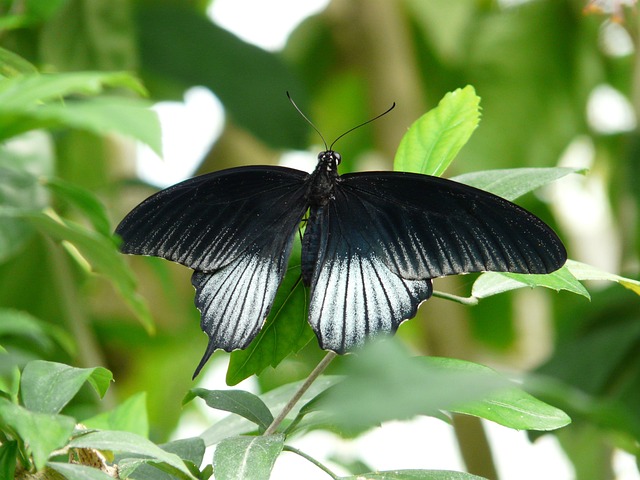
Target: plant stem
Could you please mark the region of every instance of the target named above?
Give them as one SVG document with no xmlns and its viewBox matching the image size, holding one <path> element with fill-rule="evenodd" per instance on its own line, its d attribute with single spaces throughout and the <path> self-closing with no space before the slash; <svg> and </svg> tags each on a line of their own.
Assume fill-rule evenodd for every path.
<svg viewBox="0 0 640 480">
<path fill-rule="evenodd" d="M 285 445 L 283 449 L 284 451 L 288 451 L 296 454 L 315 465 L 329 475 L 332 479 L 337 480 L 341 477 L 335 474 L 324 465 L 317 460 L 301 451 L 291 446 Z"/>
<path fill-rule="evenodd" d="M 292 409 L 311 385 L 317 378 L 327 367 L 332 360 L 338 355 L 330 350 L 309 375 L 303 384 L 285 406 L 278 416 L 273 421 L 265 431 L 263 435 L 269 435 L 273 434 Z"/>
<path fill-rule="evenodd" d="M 434 290 L 432 294 L 433 297 L 437 297 L 450 300 L 464 305 L 478 305 L 478 299 L 472 296 L 470 297 L 463 297 L 444 292 Z"/>
</svg>

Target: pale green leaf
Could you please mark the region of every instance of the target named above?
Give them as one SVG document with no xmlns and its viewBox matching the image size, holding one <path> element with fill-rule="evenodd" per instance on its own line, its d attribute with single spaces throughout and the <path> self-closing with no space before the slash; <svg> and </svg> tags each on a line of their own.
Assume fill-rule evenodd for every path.
<svg viewBox="0 0 640 480">
<path fill-rule="evenodd" d="M 446 94 L 437 107 L 429 111 L 417 120 L 403 137 L 398 148 L 394 161 L 394 170 L 419 173 L 438 176 L 442 174 L 468 140 L 480 121 L 480 99 L 471 85 Z"/>
<path fill-rule="evenodd" d="M 141 392 L 132 396 L 118 405 L 113 409 L 107 412 L 101 413 L 82 422 L 86 427 L 95 429 L 106 430 L 110 430 L 127 431 L 144 437 L 148 437 L 149 431 L 148 417 L 146 403 L 146 392 Z"/>
<path fill-rule="evenodd" d="M 96 468 L 83 465 L 74 464 L 57 462 L 50 462 L 46 465 L 52 469 L 61 474 L 68 480 L 113 480 L 113 477 L 102 471 Z"/>
<path fill-rule="evenodd" d="M 268 479 L 276 459 L 282 451 L 284 444 L 284 435 L 280 434 L 252 437 L 244 436 L 227 438 L 218 444 L 214 453 L 213 462 L 213 467 L 217 480 L 261 480 Z"/>
<path fill-rule="evenodd" d="M 593 266 L 572 260 L 568 260 L 566 266 L 567 269 L 579 280 L 611 281 L 619 284 L 639 295 L 640 295 L 640 281 L 624 277 L 618 275 L 603 271 Z"/>
<path fill-rule="evenodd" d="M 486 480 L 482 477 L 462 472 L 434 470 L 397 470 L 395 471 L 387 471 L 367 473 L 344 477 L 340 477 L 340 480 Z"/>
</svg>

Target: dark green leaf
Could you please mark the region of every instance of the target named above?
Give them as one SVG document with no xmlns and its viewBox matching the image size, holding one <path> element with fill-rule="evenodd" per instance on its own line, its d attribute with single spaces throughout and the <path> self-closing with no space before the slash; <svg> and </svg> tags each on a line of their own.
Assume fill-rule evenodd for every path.
<svg viewBox="0 0 640 480">
<path fill-rule="evenodd" d="M 99 450 L 104 450 L 123 454 L 126 459 L 126 454 L 140 455 L 146 457 L 158 468 L 166 468 L 173 474 L 180 475 L 181 478 L 191 479 L 195 479 L 182 460 L 176 455 L 165 451 L 145 438 L 129 432 L 105 431 L 98 431 L 85 434 L 74 438 L 69 444 L 70 447 L 79 448 L 93 448 Z"/>
<path fill-rule="evenodd" d="M 486 480 L 482 477 L 462 472 L 448 471 L 422 470 L 398 470 L 390 471 L 367 473 L 345 477 L 339 477 L 343 480 Z"/>
<path fill-rule="evenodd" d="M 263 141 L 277 147 L 304 148 L 307 126 L 286 99 L 285 92 L 289 90 L 303 111 L 307 111 L 305 93 L 300 82 L 279 56 L 246 43 L 192 10 L 164 4 L 160 5 L 138 2 L 137 21 L 142 67 L 154 77 L 160 77 L 186 88 L 192 86 L 204 86 L 210 88 L 222 102 L 233 121 L 250 131 Z"/>
<path fill-rule="evenodd" d="M 14 440 L 12 441 L 8 441 L 0 445 L 0 478 L 9 479 L 13 479 L 16 467 L 18 448 L 18 442 Z"/>
<path fill-rule="evenodd" d="M 102 471 L 96 468 L 83 465 L 57 462 L 50 462 L 46 465 L 52 469 L 61 474 L 68 480 L 113 480 L 113 477 Z"/>
<path fill-rule="evenodd" d="M 243 436 L 228 438 L 221 441 L 216 447 L 213 458 L 213 469 L 217 478 L 221 480 L 259 480 L 268 479 L 274 464 L 284 445 L 284 435 L 280 434 L 252 437 Z"/>
<path fill-rule="evenodd" d="M 58 413 L 77 393 L 85 382 L 89 382 L 102 398 L 105 394 L 113 377 L 107 369 L 101 367 L 89 368 L 76 368 L 59 363 L 38 360 L 27 363 L 23 371 L 21 385 L 22 400 L 28 409 L 38 412 L 49 413 Z"/>
<path fill-rule="evenodd" d="M 28 444 L 36 469 L 43 469 L 51 453 L 65 445 L 74 429 L 75 421 L 72 417 L 33 412 L 12 403 L 0 396 L 0 429 L 4 431 L 14 431 L 24 444 Z"/>
<path fill-rule="evenodd" d="M 106 430 L 114 430 L 130 432 L 144 437 L 148 437 L 149 431 L 149 424 L 146 404 L 147 400 L 146 392 L 140 392 L 127 399 L 111 410 L 97 415 L 82 422 L 86 427 L 95 429 Z"/>
<path fill-rule="evenodd" d="M 468 173 L 451 178 L 451 179 L 492 193 L 508 200 L 512 201 L 527 193 L 570 174 L 577 173 L 584 174 L 588 170 L 582 169 L 557 167 L 555 168 L 521 168 L 488 170 Z"/>
<path fill-rule="evenodd" d="M 32 64 L 22 57 L 10 51 L 0 47 L 0 76 L 9 77 L 21 74 L 36 73 L 37 69 Z"/>
<path fill-rule="evenodd" d="M 269 409 L 259 397 L 249 392 L 241 390 L 208 390 L 200 388 L 196 388 L 189 391 L 183 403 L 186 403 L 197 397 L 204 399 L 208 406 L 216 409 L 230 412 L 241 416 L 251 421 L 263 429 L 267 428 L 273 420 L 273 416 Z"/>
<path fill-rule="evenodd" d="M 468 86 L 446 94 L 437 107 L 426 113 L 415 122 L 403 137 L 398 148 L 394 161 L 394 170 L 412 172 L 438 176 L 442 174 L 453 160 L 459 151 L 469 139 L 480 121 L 480 99 L 476 94 L 473 87 Z"/>
</svg>

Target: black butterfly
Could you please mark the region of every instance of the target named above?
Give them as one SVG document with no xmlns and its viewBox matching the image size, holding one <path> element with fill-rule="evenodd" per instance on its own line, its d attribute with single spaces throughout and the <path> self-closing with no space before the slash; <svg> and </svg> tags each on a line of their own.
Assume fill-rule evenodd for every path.
<svg viewBox="0 0 640 480">
<path fill-rule="evenodd" d="M 195 372 L 194 378 L 215 350 L 245 349 L 263 326 L 285 272 L 292 245 L 303 218 L 308 213 L 301 254 L 302 282 L 310 288 L 309 321 L 323 349 L 344 353 L 374 334 L 395 331 L 402 322 L 414 316 L 420 303 L 432 296 L 432 279 L 447 275 L 485 271 L 543 274 L 558 270 L 567 259 L 565 247 L 552 229 L 533 214 L 508 201 L 487 192 L 449 180 L 431 176 L 398 172 L 364 172 L 338 175 L 340 155 L 329 148 L 319 154 L 317 166 L 312 174 L 284 167 L 256 166 L 233 168 L 196 177 L 161 191 L 142 202 L 121 221 L 116 231 L 123 239 L 122 253 L 159 256 L 193 268 L 192 282 L 196 290 L 195 303 L 201 314 L 201 329 L 210 337 L 207 349 Z"/>
</svg>

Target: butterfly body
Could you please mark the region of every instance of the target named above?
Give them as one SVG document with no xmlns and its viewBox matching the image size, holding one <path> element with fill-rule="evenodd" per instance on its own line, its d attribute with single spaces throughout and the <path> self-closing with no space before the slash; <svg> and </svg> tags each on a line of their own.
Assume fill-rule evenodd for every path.
<svg viewBox="0 0 640 480">
<path fill-rule="evenodd" d="M 420 303 L 432 296 L 432 279 L 446 275 L 484 271 L 500 271 L 522 273 L 549 273 L 563 266 L 567 253 L 557 235 L 541 220 L 513 203 L 481 190 L 438 177 L 400 172 L 360 172 L 338 176 L 339 154 L 329 150 L 319 153 L 317 167 L 311 174 L 283 167 L 240 167 L 198 176 L 152 195 L 126 216 L 115 231 L 124 239 L 120 250 L 126 253 L 160 256 L 194 269 L 192 282 L 196 290 L 195 303 L 201 313 L 201 326 L 210 341 L 196 374 L 216 349 L 232 350 L 246 347 L 262 327 L 283 277 L 294 240 L 303 218 L 308 211 L 301 252 L 301 278 L 310 289 L 308 319 L 323 348 L 343 353 L 363 343 L 366 338 L 381 333 L 393 333 L 402 321 L 414 316 Z"/>
</svg>

